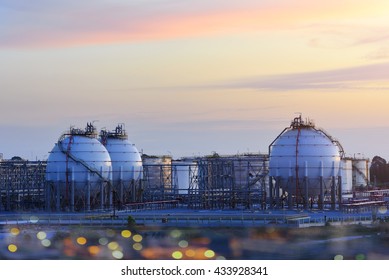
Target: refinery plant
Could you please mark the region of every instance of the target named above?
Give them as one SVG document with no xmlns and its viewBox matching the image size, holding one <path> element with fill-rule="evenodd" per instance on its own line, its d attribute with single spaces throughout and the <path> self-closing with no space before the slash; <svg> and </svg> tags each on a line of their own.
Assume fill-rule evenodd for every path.
<svg viewBox="0 0 389 280">
<path fill-rule="evenodd" d="M 49 154 L 47 161 L 27 161 L 17 157 L 7 160 L 3 158 L 0 162 L 0 211 L 29 211 L 70 212 L 139 209 L 156 209 L 168 206 L 189 209 L 220 210 L 315 209 L 319 210 L 362 211 L 386 204 L 386 190 L 371 190 L 369 179 L 369 159 L 361 157 L 346 157 L 342 145 L 328 133 L 318 127 L 311 121 L 298 116 L 269 145 L 269 154 L 212 155 L 174 159 L 170 156 L 158 156 L 141 154 L 133 143 L 129 140 L 123 124 L 119 124 L 113 131 L 103 130 L 99 132 L 92 123 L 88 123 L 85 129 L 73 128 L 61 135 Z"/>
</svg>

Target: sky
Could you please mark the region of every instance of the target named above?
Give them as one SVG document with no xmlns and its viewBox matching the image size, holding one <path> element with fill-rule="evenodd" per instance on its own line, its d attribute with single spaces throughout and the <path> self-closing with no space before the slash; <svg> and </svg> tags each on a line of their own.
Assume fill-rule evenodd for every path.
<svg viewBox="0 0 389 280">
<path fill-rule="evenodd" d="M 16 155 L 31 160 L 45 160 L 62 133 L 72 127 L 84 128 L 87 122 L 93 122 L 98 129 L 112 130 L 120 123 L 124 123 L 130 139 L 142 153 L 154 155 L 171 155 L 175 158 L 213 154 L 267 153 L 269 145 L 285 127 L 289 126 L 292 119 L 300 114 L 315 121 L 316 126 L 324 129 L 341 143 L 347 156 L 362 156 L 372 159 L 376 154 L 389 160 L 389 33 L 389 2 L 385 0 L 332 0 L 322 1 L 300 0 L 109 0 L 70 0 L 62 1 L 40 0 L 0 0 L 0 151 L 6 159 Z"/>
</svg>

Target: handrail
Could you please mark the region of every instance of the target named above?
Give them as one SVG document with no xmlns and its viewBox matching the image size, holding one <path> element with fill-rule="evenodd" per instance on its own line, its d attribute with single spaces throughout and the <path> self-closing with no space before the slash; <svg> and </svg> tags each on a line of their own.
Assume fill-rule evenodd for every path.
<svg viewBox="0 0 389 280">
<path fill-rule="evenodd" d="M 74 161 L 81 164 L 82 165 L 88 170 L 92 173 L 96 174 L 101 180 L 105 182 L 110 183 L 110 181 L 102 176 L 98 170 L 90 166 L 84 161 L 83 160 L 76 157 L 70 152 L 70 148 L 69 150 L 65 150 L 62 144 L 64 139 L 65 139 L 63 134 L 58 141 L 58 145 L 61 152 L 65 154 L 66 156 L 70 158 Z"/>
</svg>

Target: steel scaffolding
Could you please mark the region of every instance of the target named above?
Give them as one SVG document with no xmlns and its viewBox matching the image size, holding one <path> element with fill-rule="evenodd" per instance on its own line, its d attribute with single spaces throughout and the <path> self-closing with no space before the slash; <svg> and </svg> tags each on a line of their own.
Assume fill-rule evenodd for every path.
<svg viewBox="0 0 389 280">
<path fill-rule="evenodd" d="M 172 164 L 147 164 L 143 166 L 143 195 L 142 200 L 147 202 L 154 201 L 160 201 L 169 200 L 174 198 L 176 194 L 173 188 L 173 180 Z"/>
<path fill-rule="evenodd" d="M 266 155 L 250 155 L 213 157 L 203 158 L 198 161 L 197 188 L 196 193 L 192 198 L 189 207 L 207 209 L 242 209 L 263 208 L 266 201 L 266 195 L 268 186 L 267 173 L 268 159 Z"/>
<path fill-rule="evenodd" d="M 0 194 L 1 198 L 0 203 L 0 211 L 13 211 L 36 210 L 40 210 L 44 209 L 45 193 L 45 180 L 46 162 L 42 161 L 28 161 L 16 159 L 17 160 L 12 160 L 0 161 Z"/>
<path fill-rule="evenodd" d="M 266 197 L 268 182 L 267 176 L 268 164 L 268 159 L 267 155 L 253 155 L 228 156 L 213 156 L 188 159 L 178 162 L 173 162 L 166 164 L 158 164 L 144 165 L 143 188 L 144 186 L 144 201 L 157 201 L 178 200 L 181 206 L 193 209 L 240 209 L 263 208 L 266 201 Z"/>
<path fill-rule="evenodd" d="M 389 191 L 375 190 L 373 194 L 367 191 L 361 192 L 353 192 L 353 198 L 346 201 L 342 196 L 342 178 L 334 175 L 331 179 L 317 178 L 299 178 L 300 193 L 305 196 L 296 196 L 293 192 L 296 185 L 295 178 L 291 176 L 285 180 L 268 175 L 268 155 L 255 154 L 251 155 L 199 157 L 186 160 L 167 163 L 143 164 L 143 179 L 127 182 L 119 181 L 109 184 L 105 181 L 77 185 L 70 179 L 66 189 L 66 181 L 46 181 L 46 161 L 28 161 L 20 159 L 4 160 L 0 161 L 0 211 L 85 211 L 139 208 L 146 209 L 150 208 L 157 209 L 165 207 L 179 207 L 191 209 L 215 209 L 219 210 L 228 209 L 257 209 L 261 210 L 269 208 L 281 209 L 285 208 L 290 209 L 306 208 L 341 210 L 344 202 L 345 211 L 361 211 L 377 202 L 382 204 Z M 310 185 L 319 186 L 315 197 L 310 197 L 307 190 Z M 380 195 L 379 199 L 375 198 Z"/>
<path fill-rule="evenodd" d="M 71 169 L 68 182 L 61 181 L 57 178 L 46 179 L 46 162 L 42 161 L 32 162 L 23 160 L 15 161 L 0 161 L 0 190 L 1 196 L 0 211 L 32 210 L 36 209 L 48 211 L 84 211 L 122 209 L 142 204 L 174 201 L 174 204 L 191 209 L 244 209 L 263 208 L 266 201 L 266 195 L 268 191 L 268 181 L 267 177 L 268 163 L 267 155 L 258 155 L 251 155 L 194 158 L 187 161 L 166 162 L 143 165 L 143 179 L 126 182 L 109 183 L 105 180 L 94 182 L 88 180 L 84 183 L 74 183 Z"/>
</svg>

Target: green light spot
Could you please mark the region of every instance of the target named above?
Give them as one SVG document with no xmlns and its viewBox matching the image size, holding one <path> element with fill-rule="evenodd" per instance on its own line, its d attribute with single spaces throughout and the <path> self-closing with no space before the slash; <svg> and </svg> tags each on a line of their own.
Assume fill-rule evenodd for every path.
<svg viewBox="0 0 389 280">
<path fill-rule="evenodd" d="M 178 251 L 176 251 L 172 253 L 172 257 L 177 260 L 182 258 L 183 256 L 182 252 Z"/>
<path fill-rule="evenodd" d="M 356 255 L 355 259 L 358 260 L 365 260 L 366 258 L 364 254 L 359 254 L 357 255 Z"/>
<path fill-rule="evenodd" d="M 215 256 L 215 252 L 212 250 L 208 250 L 204 252 L 204 256 L 208 258 L 213 258 Z"/>
</svg>

